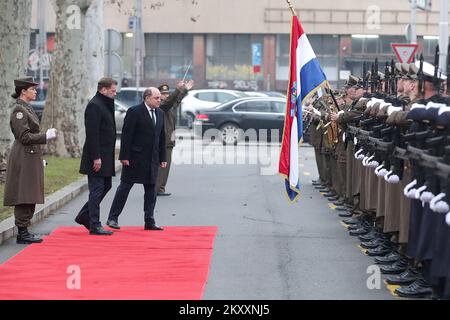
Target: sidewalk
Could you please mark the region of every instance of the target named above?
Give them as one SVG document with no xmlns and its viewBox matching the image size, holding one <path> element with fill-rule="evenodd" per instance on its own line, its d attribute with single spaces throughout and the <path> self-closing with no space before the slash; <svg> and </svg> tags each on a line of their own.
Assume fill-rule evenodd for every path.
<svg viewBox="0 0 450 320">
<path fill-rule="evenodd" d="M 45 203 L 36 205 L 36 210 L 31 223 L 33 225 L 41 221 L 51 214 L 53 211 L 57 210 L 79 195 L 79 194 L 88 189 L 87 177 L 83 177 L 83 178 L 70 184 L 45 198 Z M 0 245 L 8 239 L 17 235 L 17 228 L 15 225 L 15 219 L 13 215 L 12 217 L 6 219 L 0 223 Z M 121 169 L 120 161 L 116 161 L 115 165 L 117 174 Z"/>
</svg>

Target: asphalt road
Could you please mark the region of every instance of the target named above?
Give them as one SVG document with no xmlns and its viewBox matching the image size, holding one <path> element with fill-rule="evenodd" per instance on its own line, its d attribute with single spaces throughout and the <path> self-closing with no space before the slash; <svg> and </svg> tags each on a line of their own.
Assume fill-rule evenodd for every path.
<svg viewBox="0 0 450 320">
<path fill-rule="evenodd" d="M 350 236 L 341 224 L 337 212 L 330 208 L 327 201 L 311 186 L 311 180 L 317 177 L 313 149 L 305 144 L 300 150 L 301 198 L 296 204 L 290 204 L 284 194 L 284 184 L 280 176 L 276 174 L 279 148 L 274 148 L 272 155 L 272 166 L 268 167 L 269 158 L 264 145 L 242 148 L 234 154 L 238 157 L 245 153 L 247 157 L 240 158 L 240 165 L 231 155 L 236 150 L 232 148 L 224 153 L 223 164 L 216 164 L 223 149 L 218 143 L 215 148 L 192 141 L 187 140 L 177 144 L 173 157 L 177 164 L 173 165 L 167 189 L 173 196 L 158 198 L 155 215 L 158 224 L 164 226 L 218 226 L 210 271 L 204 299 L 347 299 L 351 300 L 366 299 L 395 299 L 382 283 L 380 289 L 368 289 L 366 282 L 370 275 L 366 269 L 373 264 L 373 259 L 363 254 L 357 247 L 359 243 L 356 238 Z M 87 191 L 49 217 L 43 222 L 33 227 L 33 232 L 48 233 L 59 226 L 76 225 L 73 220 L 78 211 L 87 199 Z M 119 220 L 120 225 L 143 225 L 143 188 L 139 185 L 134 185 L 123 213 Z M 0 246 L 0 263 L 4 262 L 26 246 L 16 244 L 13 238 Z M 104 224 L 119 180 L 117 176 L 113 181 L 113 187 L 102 203 L 101 214 Z M 212 154 L 216 156 L 215 162 L 211 158 Z"/>
</svg>

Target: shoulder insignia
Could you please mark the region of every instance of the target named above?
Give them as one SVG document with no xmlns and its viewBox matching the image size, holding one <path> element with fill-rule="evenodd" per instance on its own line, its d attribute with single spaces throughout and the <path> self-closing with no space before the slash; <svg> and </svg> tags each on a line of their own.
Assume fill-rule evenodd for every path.
<svg viewBox="0 0 450 320">
<path fill-rule="evenodd" d="M 17 112 L 16 117 L 17 119 L 21 120 L 23 117 L 23 113 L 21 112 Z"/>
</svg>

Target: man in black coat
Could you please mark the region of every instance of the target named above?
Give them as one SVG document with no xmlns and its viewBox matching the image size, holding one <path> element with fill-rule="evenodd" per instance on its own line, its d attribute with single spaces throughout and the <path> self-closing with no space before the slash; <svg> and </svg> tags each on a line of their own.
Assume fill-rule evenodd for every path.
<svg viewBox="0 0 450 320">
<path fill-rule="evenodd" d="M 85 120 L 86 138 L 83 150 L 80 168 L 80 173 L 88 175 L 89 199 L 80 211 L 75 219 L 76 222 L 85 226 L 93 235 L 110 235 L 113 233 L 102 228 L 99 218 L 101 201 L 111 188 L 112 177 L 115 173 L 114 159 L 115 155 L 116 131 L 114 108 L 114 98 L 116 94 L 117 85 L 117 81 L 111 78 L 101 78 L 98 83 L 98 89 L 96 94 L 89 102 L 85 111 Z"/>
<path fill-rule="evenodd" d="M 156 224 L 154 217 L 154 210 L 156 202 L 156 184 L 159 167 L 165 168 L 167 166 L 165 142 L 164 117 L 164 112 L 159 109 L 161 101 L 161 92 L 156 88 L 151 87 L 145 90 L 143 95 L 144 101 L 139 105 L 134 106 L 128 109 L 124 121 L 121 139 L 121 146 L 119 158 L 123 166 L 121 178 L 121 182 L 117 189 L 110 211 L 107 223 L 111 228 L 120 229 L 118 222 L 118 218 L 124 207 L 129 193 L 134 183 L 143 184 L 145 193 L 144 196 L 144 210 L 145 230 L 164 230 Z"/>
</svg>

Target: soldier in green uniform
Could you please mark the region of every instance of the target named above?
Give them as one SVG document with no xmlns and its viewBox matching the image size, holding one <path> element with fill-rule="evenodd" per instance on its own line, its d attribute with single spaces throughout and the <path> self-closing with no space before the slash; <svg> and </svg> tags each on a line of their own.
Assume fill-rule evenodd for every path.
<svg viewBox="0 0 450 320">
<path fill-rule="evenodd" d="M 167 167 L 158 169 L 157 190 L 157 196 L 169 196 L 172 194 L 165 191 L 168 179 L 171 163 L 173 149 L 175 146 L 175 140 L 171 138 L 175 130 L 176 120 L 176 114 L 177 110 L 181 104 L 182 99 L 186 96 L 187 92 L 192 88 L 194 84 L 193 80 L 191 80 L 186 83 L 182 81 L 179 82 L 174 92 L 169 95 L 169 85 L 164 84 L 157 88 L 161 91 L 161 101 L 160 109 L 165 112 L 164 122 L 166 141 Z"/>
<path fill-rule="evenodd" d="M 6 180 L 4 196 L 4 206 L 14 206 L 15 224 L 18 228 L 17 243 L 22 244 L 37 243 L 42 242 L 42 238 L 29 232 L 28 227 L 35 211 L 35 205 L 38 203 L 44 203 L 44 169 L 41 149 L 40 145 L 45 144 L 50 140 L 56 138 L 56 129 L 52 128 L 45 133 L 40 133 L 39 119 L 30 104 L 30 102 L 36 99 L 36 87 L 39 83 L 35 83 L 31 77 L 15 79 L 15 93 L 11 94 L 15 100 L 10 118 L 10 126 L 15 138 L 8 160 L 6 172 Z"/>
</svg>

